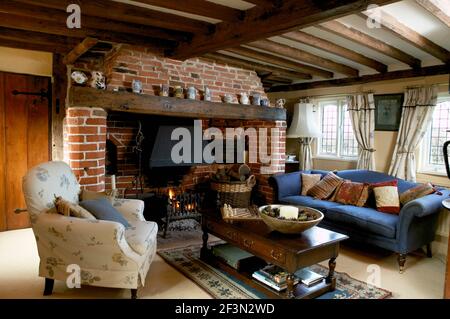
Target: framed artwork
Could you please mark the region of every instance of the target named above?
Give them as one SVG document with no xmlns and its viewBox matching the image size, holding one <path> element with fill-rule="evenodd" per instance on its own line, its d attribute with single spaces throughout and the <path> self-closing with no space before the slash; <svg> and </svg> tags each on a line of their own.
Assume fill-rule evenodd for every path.
<svg viewBox="0 0 450 319">
<path fill-rule="evenodd" d="M 399 128 L 402 110 L 404 96 L 403 92 L 398 94 L 374 95 L 375 109 L 375 130 L 380 131 L 397 131 Z"/>
</svg>

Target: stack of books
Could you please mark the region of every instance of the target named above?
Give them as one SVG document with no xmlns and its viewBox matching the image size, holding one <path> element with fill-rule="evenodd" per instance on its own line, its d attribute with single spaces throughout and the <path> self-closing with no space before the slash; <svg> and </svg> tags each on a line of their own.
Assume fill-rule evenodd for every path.
<svg viewBox="0 0 450 319">
<path fill-rule="evenodd" d="M 253 278 L 277 291 L 282 291 L 286 289 L 287 285 L 286 280 L 288 273 L 279 267 L 274 265 L 269 265 L 259 270 L 255 271 L 252 275 Z M 294 284 L 298 284 L 300 282 L 306 286 L 310 287 L 318 283 L 322 282 L 323 276 L 313 272 L 306 268 L 296 271 L 295 275 Z"/>
</svg>

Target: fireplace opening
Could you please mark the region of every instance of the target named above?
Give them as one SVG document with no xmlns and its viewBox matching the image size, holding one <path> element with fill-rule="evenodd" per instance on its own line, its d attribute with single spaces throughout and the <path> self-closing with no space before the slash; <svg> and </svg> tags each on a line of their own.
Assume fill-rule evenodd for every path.
<svg viewBox="0 0 450 319">
<path fill-rule="evenodd" d="M 117 151 L 117 147 L 112 141 L 108 139 L 106 142 L 106 155 L 105 166 L 106 174 L 109 175 L 114 175 L 118 173 L 117 162 L 117 158 L 118 156 Z"/>
</svg>

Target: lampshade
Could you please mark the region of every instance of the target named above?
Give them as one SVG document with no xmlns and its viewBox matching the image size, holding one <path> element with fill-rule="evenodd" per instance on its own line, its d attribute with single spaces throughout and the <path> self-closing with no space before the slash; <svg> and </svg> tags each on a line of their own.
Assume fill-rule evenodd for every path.
<svg viewBox="0 0 450 319">
<path fill-rule="evenodd" d="M 298 103 L 294 105 L 294 116 L 290 127 L 287 133 L 287 138 L 317 137 L 321 137 L 321 132 L 318 126 L 317 119 L 313 110 L 313 103 Z"/>
</svg>

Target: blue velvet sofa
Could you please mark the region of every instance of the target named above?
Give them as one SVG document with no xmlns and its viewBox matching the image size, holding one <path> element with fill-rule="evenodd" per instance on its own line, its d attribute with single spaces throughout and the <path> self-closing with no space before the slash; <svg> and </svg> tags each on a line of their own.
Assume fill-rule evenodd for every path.
<svg viewBox="0 0 450 319">
<path fill-rule="evenodd" d="M 449 197 L 450 189 L 439 189 L 440 194 L 436 193 L 411 201 L 401 208 L 400 214 L 396 215 L 379 212 L 375 208 L 351 206 L 325 200 L 318 200 L 308 196 L 299 196 L 301 189 L 301 171 L 273 176 L 270 181 L 275 189 L 276 201 L 282 204 L 289 204 L 313 207 L 323 212 L 325 217 L 319 226 L 348 235 L 352 240 L 377 246 L 398 253 L 399 271 L 403 272 L 406 259 L 406 254 L 427 245 L 427 255 L 431 258 L 431 242 L 433 241 L 438 224 L 438 219 L 442 200 Z M 336 172 L 339 177 L 356 182 L 374 183 L 388 181 L 396 178 L 379 172 L 364 170 L 345 170 Z M 397 178 L 399 194 L 417 185 L 416 183 L 406 181 Z M 304 171 L 302 172 L 325 175 L 328 171 L 319 170 Z"/>
</svg>

